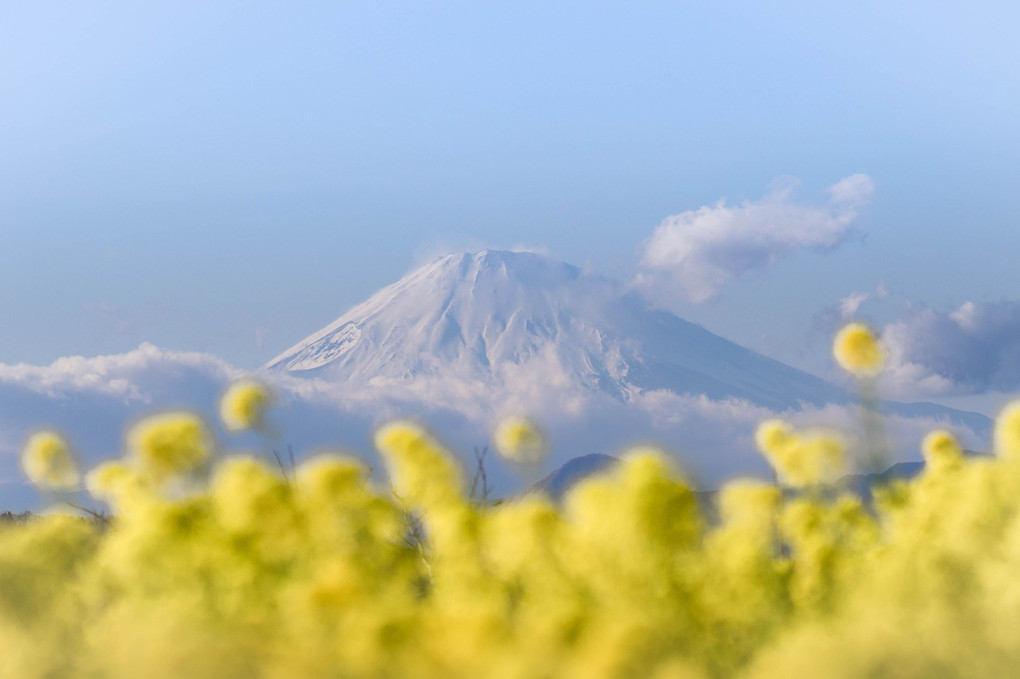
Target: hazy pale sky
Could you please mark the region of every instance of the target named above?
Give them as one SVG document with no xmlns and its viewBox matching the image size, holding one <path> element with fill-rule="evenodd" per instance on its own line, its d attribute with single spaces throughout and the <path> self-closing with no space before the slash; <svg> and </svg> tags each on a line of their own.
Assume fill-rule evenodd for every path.
<svg viewBox="0 0 1020 679">
<path fill-rule="evenodd" d="M 1020 287 L 1020 125 L 1020 51 L 1015 36 L 1020 7 L 1006 2 L 713 3 L 537 2 L 68 3 L 43 1 L 6 6 L 0 38 L 0 363 L 48 363 L 63 355 L 123 352 L 146 340 L 169 348 L 207 351 L 245 368 L 259 365 L 435 253 L 528 245 L 627 281 L 644 277 L 663 304 L 718 333 L 803 368 L 824 374 L 829 331 L 843 316 L 862 316 L 908 337 L 935 338 L 917 356 L 948 374 L 959 367 L 951 350 L 1002 354 L 968 392 L 1020 385 Z M 848 198 L 833 187 L 857 174 L 869 190 Z M 778 222 L 776 238 L 755 236 Z"/>
</svg>

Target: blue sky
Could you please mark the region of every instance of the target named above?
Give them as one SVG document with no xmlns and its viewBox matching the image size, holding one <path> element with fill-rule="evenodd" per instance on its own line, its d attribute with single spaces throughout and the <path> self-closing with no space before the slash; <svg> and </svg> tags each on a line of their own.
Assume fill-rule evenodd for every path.
<svg viewBox="0 0 1020 679">
<path fill-rule="evenodd" d="M 854 292 L 872 292 L 855 314 L 922 338 L 968 301 L 978 308 L 978 350 L 1017 355 L 1012 300 L 1019 300 L 1020 148 L 1020 57 L 1014 36 L 1020 9 L 1009 3 L 868 2 L 845 4 L 802 2 L 730 3 L 517 2 L 89 3 L 32 2 L 7 7 L 0 35 L 0 363 L 48 363 L 63 355 L 123 352 L 146 340 L 168 348 L 207 351 L 245 368 L 259 365 L 434 253 L 490 247 L 534 246 L 627 281 L 640 274 L 646 245 L 664 219 L 706 206 L 756 204 L 797 178 L 787 203 L 829 210 L 827 187 L 858 173 L 869 176 L 874 191 L 855 208 L 851 227 L 826 247 L 792 248 L 767 264 L 736 273 L 703 301 L 659 290 L 675 311 L 725 336 L 803 368 L 824 374 L 832 309 Z M 1007 390 L 1020 378 L 1008 370 L 966 391 Z M 925 348 L 933 364 L 951 360 L 949 339 Z"/>
</svg>

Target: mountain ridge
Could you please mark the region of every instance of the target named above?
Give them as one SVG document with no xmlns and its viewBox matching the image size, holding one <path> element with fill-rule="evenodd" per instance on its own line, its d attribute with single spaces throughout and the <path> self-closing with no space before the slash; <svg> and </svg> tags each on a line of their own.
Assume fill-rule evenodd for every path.
<svg viewBox="0 0 1020 679">
<path fill-rule="evenodd" d="M 599 392 L 626 403 L 636 394 L 663 390 L 682 395 L 703 395 L 713 400 L 738 399 L 775 411 L 853 402 L 853 397 L 837 385 L 736 344 L 674 314 L 656 308 L 633 291 L 627 291 L 614 281 L 545 255 L 528 252 L 485 250 L 443 256 L 405 275 L 267 363 L 267 370 L 344 382 L 352 388 L 394 388 L 411 384 L 458 384 L 464 393 L 511 393 L 528 379 L 553 389 L 571 389 L 574 393 Z M 890 411 L 913 417 L 947 417 L 975 429 L 989 426 L 988 417 L 931 404 L 885 402 Z"/>
</svg>

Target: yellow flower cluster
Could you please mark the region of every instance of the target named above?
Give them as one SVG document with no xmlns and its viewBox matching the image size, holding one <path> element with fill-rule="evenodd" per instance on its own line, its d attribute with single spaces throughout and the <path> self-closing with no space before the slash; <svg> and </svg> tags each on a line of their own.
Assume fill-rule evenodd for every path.
<svg viewBox="0 0 1020 679">
<path fill-rule="evenodd" d="M 559 505 L 538 493 L 483 506 L 468 500 L 459 464 L 423 427 L 396 421 L 375 433 L 392 485 L 377 485 L 360 461 L 329 454 L 304 462 L 289 479 L 253 456 L 217 453 L 201 419 L 182 412 L 142 420 L 129 432 L 125 460 L 106 463 L 88 473 L 87 488 L 115 510 L 107 524 L 54 514 L 0 530 L 0 676 L 33 679 L 52 677 L 188 679 L 256 678 L 621 678 L 1014 676 L 1020 652 L 1020 408 L 1019 404 L 1006 408 L 996 424 L 997 458 L 967 458 L 949 432 L 935 431 L 921 445 L 928 468 L 916 479 L 884 487 L 872 503 L 836 488 L 784 497 L 778 486 L 758 481 L 733 481 L 710 499 L 695 492 L 660 450 L 634 448 L 609 472 L 581 481 Z M 770 420 L 757 430 L 757 443 L 787 483 L 816 487 L 842 472 L 843 447 L 829 435 Z M 26 448 L 26 470 L 42 484 L 66 477 L 67 444 L 42 435 Z M 173 482 L 188 478 L 187 494 Z"/>
<path fill-rule="evenodd" d="M 854 322 L 846 325 L 836 335 L 833 345 L 833 355 L 842 368 L 857 377 L 873 377 L 881 372 L 886 360 L 886 352 L 875 333 L 868 326 L 861 323 Z"/>
<path fill-rule="evenodd" d="M 995 447 L 1003 455 L 1020 460 L 1020 399 L 1006 406 L 998 416 L 993 434 Z"/>
<path fill-rule="evenodd" d="M 921 444 L 921 449 L 927 468 L 933 471 L 956 470 L 962 463 L 963 450 L 953 434 L 944 430 L 935 430 L 926 435 Z"/>
<path fill-rule="evenodd" d="M 154 416 L 141 421 L 128 431 L 127 440 L 128 458 L 133 466 L 144 479 L 159 483 L 172 479 L 197 468 L 209 458 L 213 447 L 212 436 L 199 416 L 185 412 L 176 412 Z"/>
<path fill-rule="evenodd" d="M 796 487 L 803 487 L 832 482 L 845 473 L 845 446 L 836 433 L 820 430 L 794 431 L 792 425 L 774 418 L 760 424 L 755 435 L 756 445 L 785 484 Z"/>
<path fill-rule="evenodd" d="M 79 474 L 77 466 L 68 444 L 59 434 L 49 431 L 42 431 L 31 436 L 24 447 L 21 460 L 24 473 L 34 483 L 42 487 L 57 489 L 72 489 L 79 481 Z"/>
<path fill-rule="evenodd" d="M 271 391 L 262 383 L 252 379 L 245 379 L 230 385 L 224 393 L 220 401 L 220 417 L 226 428 L 232 431 L 239 431 L 261 428 L 264 423 L 265 413 L 272 400 Z"/>
<path fill-rule="evenodd" d="M 537 464 L 543 459 L 546 453 L 546 442 L 542 433 L 534 422 L 525 417 L 509 417 L 499 422 L 494 431 L 493 438 L 497 452 L 508 460 L 523 464 Z"/>
</svg>

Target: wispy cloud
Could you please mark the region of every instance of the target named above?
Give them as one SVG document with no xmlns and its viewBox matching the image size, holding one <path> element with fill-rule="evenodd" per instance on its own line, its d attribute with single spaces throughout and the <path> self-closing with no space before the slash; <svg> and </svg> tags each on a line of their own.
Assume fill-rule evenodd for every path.
<svg viewBox="0 0 1020 679">
<path fill-rule="evenodd" d="M 858 173 L 842 179 L 827 189 L 831 200 L 835 204 L 856 206 L 866 202 L 874 191 L 874 181 L 866 174 Z"/>
<path fill-rule="evenodd" d="M 839 302 L 839 309 L 840 313 L 843 318 L 849 318 L 856 314 L 862 303 L 866 301 L 871 295 L 865 292 L 855 292 L 843 298 Z"/>
<path fill-rule="evenodd" d="M 885 300 L 890 294 L 883 283 L 879 283 L 873 291 L 855 291 L 838 300 L 835 304 L 829 305 L 816 314 L 814 318 L 814 328 L 826 335 L 831 335 L 844 323 L 858 316 L 863 305 L 872 300 Z"/>
<path fill-rule="evenodd" d="M 273 324 L 258 325 L 254 330 L 254 341 L 257 349 L 262 349 L 264 346 L 264 342 L 266 335 L 270 333 L 273 329 Z"/>
<path fill-rule="evenodd" d="M 874 183 L 867 174 L 856 174 L 845 178 L 828 188 L 830 199 L 827 204 L 815 206 L 798 203 L 793 198 L 798 181 L 788 179 L 761 200 L 728 205 L 723 201 L 666 218 L 640 247 L 641 259 L 637 285 L 656 300 L 681 296 L 695 303 L 703 302 L 715 296 L 727 281 L 750 271 L 763 269 L 775 262 L 802 250 L 825 251 L 837 246 L 847 238 L 859 207 L 868 200 L 874 189 Z"/>
</svg>

